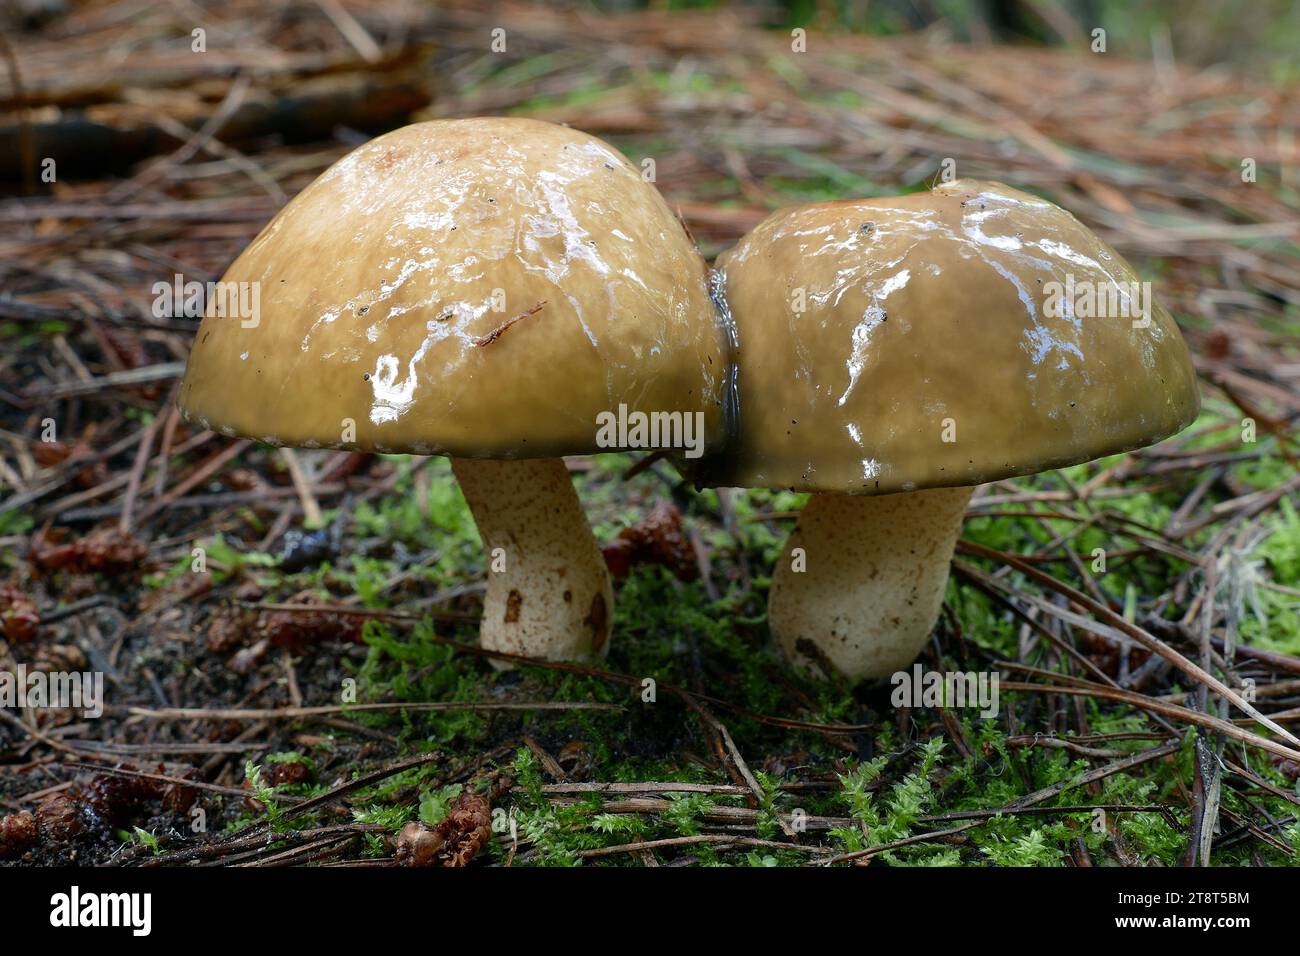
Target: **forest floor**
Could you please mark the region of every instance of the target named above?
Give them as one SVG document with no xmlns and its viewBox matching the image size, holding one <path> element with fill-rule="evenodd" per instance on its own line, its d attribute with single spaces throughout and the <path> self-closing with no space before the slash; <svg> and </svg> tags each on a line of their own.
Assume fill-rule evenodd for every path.
<svg viewBox="0 0 1300 956">
<path fill-rule="evenodd" d="M 10 863 L 395 865 L 421 852 L 397 836 L 413 820 L 439 829 L 434 862 L 482 865 L 1064 865 L 1295 864 L 1300 858 L 1300 748 L 1209 689 L 1209 674 L 1254 700 L 1258 712 L 1300 735 L 1300 489 L 1293 427 L 1300 413 L 1300 156 L 1283 120 L 1300 115 L 1300 96 L 1216 70 L 1197 71 L 1077 50 L 955 46 L 936 35 L 891 39 L 809 33 L 807 53 L 792 53 L 790 36 L 710 11 L 597 16 L 508 3 L 485 13 L 393 0 L 302 7 L 231 0 L 204 23 L 206 52 L 196 56 L 185 4 L 102 0 L 0 46 L 24 93 L 0 103 L 0 129 L 30 171 L 54 148 L 67 172 L 0 201 L 0 669 L 99 670 L 107 679 L 105 714 L 0 708 L 0 857 Z M 415 119 L 492 113 L 568 122 L 656 165 L 656 182 L 710 259 L 779 205 L 925 190 L 952 160 L 959 176 L 1000 180 L 1066 206 L 1132 260 L 1179 319 L 1202 381 L 1203 414 L 1185 433 L 1146 450 L 979 489 L 970 506 L 940 622 L 921 660 L 928 670 L 998 673 L 1002 703 L 995 718 L 951 707 L 895 708 L 887 685 L 816 681 L 785 666 L 764 622 L 769 573 L 804 498 L 788 492 L 694 490 L 663 462 L 613 454 L 569 461 L 578 493 L 602 545 L 667 502 L 679 509 L 690 562 L 638 564 L 618 581 L 610 655 L 600 668 L 556 664 L 497 671 L 475 645 L 485 569 L 475 526 L 444 459 L 302 450 L 292 454 L 188 428 L 172 404 L 196 321 L 150 313 L 155 281 L 215 279 L 282 204 L 371 131 Z M 115 137 L 106 141 L 56 119 L 81 109 Z M 488 49 L 497 21 L 507 29 L 504 53 Z"/>
</svg>

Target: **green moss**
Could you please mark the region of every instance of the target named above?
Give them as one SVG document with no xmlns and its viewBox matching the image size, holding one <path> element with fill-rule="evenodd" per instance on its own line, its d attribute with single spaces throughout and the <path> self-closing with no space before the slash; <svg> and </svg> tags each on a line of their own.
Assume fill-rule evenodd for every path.
<svg viewBox="0 0 1300 956">
<path fill-rule="evenodd" d="M 726 725 L 762 789 L 757 805 L 731 794 L 669 793 L 656 812 L 616 812 L 616 796 L 545 794 L 546 778 L 533 751 L 521 746 L 502 768 L 515 776 L 516 789 L 502 800 L 521 838 L 511 865 L 640 866 L 638 854 L 581 855 L 588 849 L 719 832 L 719 810 L 753 806 L 757 838 L 785 840 L 780 818 L 797 809 L 811 816 L 852 818 L 854 824 L 800 837 L 840 853 L 873 848 L 956 825 L 946 814 L 996 811 L 1043 787 L 1060 788 L 1033 813 L 976 818 L 957 843 L 921 841 L 877 854 L 876 866 L 1063 866 L 1081 847 L 1099 862 L 1117 859 L 1116 832 L 1131 855 L 1148 864 L 1179 865 L 1187 849 L 1186 783 L 1193 771 L 1190 733 L 1180 754 L 1080 788 L 1078 780 L 1101 759 L 1009 741 L 1005 716 L 987 720 L 967 711 L 952 712 L 970 755 L 965 757 L 931 710 L 914 710 L 903 729 L 873 688 L 812 680 L 788 667 L 772 644 L 765 620 L 769 573 L 807 496 L 759 489 L 729 493 L 734 520 L 725 525 L 718 492 L 690 490 L 663 463 L 623 480 L 636 455 L 601 455 L 573 477 L 598 539 L 609 540 L 670 494 L 710 554 L 715 599 L 700 581 L 682 583 L 661 567 L 639 566 L 617 584 L 613 642 L 603 667 L 633 679 L 630 684 L 532 666 L 502 673 L 442 640 L 475 641 L 474 624 L 399 626 L 372 620 L 365 625 L 366 657 L 353 668 L 360 700 L 461 701 L 536 700 L 608 703 L 614 710 L 356 712 L 348 718 L 396 737 L 404 753 L 446 752 L 448 759 L 401 773 L 353 795 L 353 815 L 396 831 L 409 819 L 440 820 L 462 784 L 447 782 L 447 770 L 527 734 L 553 754 L 579 741 L 593 780 L 731 784 L 734 779 L 714 758 L 709 728 L 667 685 L 695 690 L 757 713 L 821 723 L 867 723 L 872 733 L 848 741 L 766 723 L 716 704 L 707 706 Z M 1176 577 L 1197 571 L 1184 560 L 1146 547 L 1147 528 L 1164 528 L 1201 475 L 1176 473 L 1172 479 L 1128 482 L 1119 496 L 1002 506 L 1003 511 L 1071 512 L 1083 519 L 992 514 L 967 520 L 963 537 L 1010 554 L 1062 556 L 1062 540 L 1091 568 L 1095 549 L 1106 553 L 1106 567 L 1091 572 L 1095 584 L 1133 618 L 1148 613 Z M 422 500 L 410 465 L 391 494 L 358 511 L 355 533 L 437 556 L 420 573 L 422 585 L 439 591 L 481 576 L 482 553 L 471 517 L 443 462 L 429 463 L 431 482 Z M 1253 575 L 1237 617 L 1242 640 L 1295 654 L 1299 643 L 1294 590 L 1300 578 L 1300 521 L 1291 502 L 1262 516 L 1238 562 Z M 1019 620 L 1000 602 L 953 576 L 940 629 L 950 668 L 989 670 L 996 661 L 1020 658 Z M 357 593 L 365 606 L 381 607 L 400 598 L 380 589 L 406 565 L 380 548 L 281 582 Z M 688 855 L 701 866 L 795 866 L 815 859 L 800 852 L 699 843 L 655 852 L 662 860 Z M 1086 699 L 1081 707 L 1089 734 L 1142 736 L 1153 728 L 1144 714 L 1104 701 Z M 1069 492 L 1121 461 L 1120 457 L 1016 480 L 1027 492 Z M 1263 437 L 1259 458 L 1230 467 L 1230 476 L 1248 487 L 1273 487 L 1286 477 L 1273 438 Z M 1210 449 L 1240 432 L 1234 409 L 1210 404 L 1196 427 L 1209 427 L 1193 444 Z M 1296 862 L 1273 846 L 1242 840 L 1215 851 L 1216 863 Z M 1223 806 L 1246 817 L 1288 819 L 1294 808 L 1270 794 L 1251 793 L 1254 807 L 1227 791 Z M 1043 728 L 1043 695 L 1003 692 L 1002 712 L 1014 707 L 1021 735 Z M 1174 821 L 1159 813 L 1112 811 L 1106 828 L 1097 828 L 1093 806 L 1155 804 L 1173 807 Z M 1250 751 L 1243 756 L 1253 771 L 1287 790 L 1296 786 L 1263 756 Z M 1091 742 L 1123 756 L 1154 745 L 1140 737 Z M 825 790 L 783 791 L 783 781 L 820 775 L 836 784 Z M 1025 662 L 1060 671 L 1060 657 L 1040 640 Z M 1073 565 L 1061 559 L 1038 566 L 1080 587 Z M 1050 593 L 1019 573 L 1001 579 L 1032 594 Z M 1178 542 L 1193 552 L 1210 540 L 1215 525 Z M 1300 827 L 1275 831 L 1284 842 L 1300 842 Z M 485 853 L 499 863 L 507 850 L 495 843 Z M 370 854 L 387 852 L 382 842 L 367 837 Z M 963 555 L 989 573 L 998 565 Z M 1209 503 L 1227 495 L 1215 487 Z"/>
</svg>

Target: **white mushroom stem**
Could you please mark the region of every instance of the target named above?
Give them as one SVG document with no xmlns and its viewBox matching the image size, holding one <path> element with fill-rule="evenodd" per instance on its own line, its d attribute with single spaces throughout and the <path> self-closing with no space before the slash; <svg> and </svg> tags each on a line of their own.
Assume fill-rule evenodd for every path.
<svg viewBox="0 0 1300 956">
<path fill-rule="evenodd" d="M 486 554 L 488 575 L 479 643 L 486 649 L 550 660 L 582 660 L 602 656 L 607 650 L 614 601 L 608 571 L 562 460 L 542 459 L 521 461 L 452 459 L 452 467 L 477 524 Z"/>
<path fill-rule="evenodd" d="M 884 677 L 907 667 L 920 653 L 938 617 L 956 541 L 972 488 L 959 487 L 877 496 L 818 494 L 808 501 L 773 573 L 769 602 L 769 627 L 790 660 L 802 666 L 820 668 L 823 660 L 849 678 Z"/>
</svg>

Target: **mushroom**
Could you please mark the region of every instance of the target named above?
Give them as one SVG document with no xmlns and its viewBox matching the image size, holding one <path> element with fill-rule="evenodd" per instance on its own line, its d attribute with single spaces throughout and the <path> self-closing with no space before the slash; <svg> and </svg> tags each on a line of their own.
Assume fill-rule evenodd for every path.
<svg viewBox="0 0 1300 956">
<path fill-rule="evenodd" d="M 607 143 L 575 130 L 527 119 L 480 118 L 420 123 L 377 137 L 339 160 L 288 204 L 230 266 L 198 330 L 178 402 L 186 421 L 274 445 L 449 456 L 490 558 L 480 642 L 487 649 L 548 659 L 582 659 L 605 653 L 613 608 L 609 576 L 560 456 L 627 449 L 600 427 L 603 415 L 678 411 L 695 416 L 705 445 L 721 434 L 726 345 L 709 296 L 705 265 L 680 221 L 634 166 Z"/>
<path fill-rule="evenodd" d="M 803 666 L 836 670 L 852 678 L 887 676 L 915 659 L 936 622 L 964 512 L 975 484 L 1062 467 L 1147 445 L 1185 428 L 1199 412 L 1199 397 L 1189 353 L 1170 314 L 1153 299 L 1132 268 L 1072 215 L 1047 201 L 994 182 L 958 181 L 906 197 L 819 203 L 775 212 L 719 259 L 714 281 L 737 335 L 738 429 L 725 453 L 706 459 L 696 478 L 701 485 L 782 488 L 813 492 L 773 574 L 769 602 L 770 629 L 788 656 Z"/>
</svg>

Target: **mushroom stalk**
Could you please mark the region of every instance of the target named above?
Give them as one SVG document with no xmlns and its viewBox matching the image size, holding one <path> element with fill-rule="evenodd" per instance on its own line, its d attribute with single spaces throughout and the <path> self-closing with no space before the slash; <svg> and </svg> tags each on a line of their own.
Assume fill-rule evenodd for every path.
<svg viewBox="0 0 1300 956">
<path fill-rule="evenodd" d="M 851 678 L 883 677 L 905 668 L 919 655 L 938 617 L 957 537 L 972 487 L 954 487 L 878 496 L 859 496 L 831 493 L 816 494 L 806 505 L 773 573 L 769 601 L 769 626 L 789 659 L 803 666 L 827 664 Z"/>
<path fill-rule="evenodd" d="M 613 596 L 608 572 L 562 459 L 488 460 L 452 458 L 452 468 L 475 519 L 487 557 L 487 584 L 479 643 L 486 649 L 550 660 L 580 660 L 601 656 L 607 651 Z"/>
</svg>

